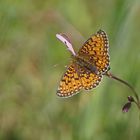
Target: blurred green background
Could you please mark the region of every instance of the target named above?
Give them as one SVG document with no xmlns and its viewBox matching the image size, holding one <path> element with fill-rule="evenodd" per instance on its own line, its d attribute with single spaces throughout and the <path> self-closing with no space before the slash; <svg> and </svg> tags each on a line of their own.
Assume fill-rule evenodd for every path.
<svg viewBox="0 0 140 140">
<path fill-rule="evenodd" d="M 70 54 L 62 43 L 55 38 L 56 33 L 62 32 L 68 35 L 72 41 L 76 50 L 88 39 L 90 35 L 101 29 L 105 30 L 108 35 L 110 43 L 110 50 L 111 72 L 116 75 L 132 84 L 139 93 L 140 89 L 140 29 L 140 0 L 80 0 L 71 0 L 67 1 L 61 0 L 1 0 L 0 3 L 0 139 L 5 140 L 96 140 L 118 140 L 122 139 L 133 140 L 140 140 L 140 127 L 139 112 L 135 105 L 132 108 L 128 113 L 122 113 L 121 108 L 127 99 L 126 96 L 133 94 L 129 89 L 120 83 L 104 77 L 100 85 L 96 88 L 88 92 L 82 91 L 82 93 L 67 99 L 61 99 L 56 96 L 56 91 L 61 77 L 65 70 L 65 66 L 70 62 Z"/>
</svg>

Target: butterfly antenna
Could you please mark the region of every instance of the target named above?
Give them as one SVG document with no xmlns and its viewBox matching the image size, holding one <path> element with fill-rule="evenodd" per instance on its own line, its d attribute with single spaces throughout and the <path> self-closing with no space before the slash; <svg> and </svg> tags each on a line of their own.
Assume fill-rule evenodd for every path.
<svg viewBox="0 0 140 140">
<path fill-rule="evenodd" d="M 127 82 L 115 76 L 109 72 L 108 72 L 104 75 L 108 76 L 108 77 L 118 81 L 122 83 L 128 87 L 130 88 L 134 95 L 136 99 L 136 102 L 134 99 L 134 101 L 140 110 L 140 102 L 139 97 L 137 93 L 133 87 L 132 85 L 131 85 Z"/>
</svg>

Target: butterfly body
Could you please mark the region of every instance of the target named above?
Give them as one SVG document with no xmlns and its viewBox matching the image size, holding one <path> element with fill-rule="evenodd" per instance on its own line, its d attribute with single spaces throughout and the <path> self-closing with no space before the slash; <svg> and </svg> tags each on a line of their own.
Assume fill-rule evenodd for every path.
<svg viewBox="0 0 140 140">
<path fill-rule="evenodd" d="M 76 64 L 82 67 L 86 67 L 84 68 L 92 72 L 93 73 L 99 74 L 97 69 L 95 65 L 93 65 L 95 64 L 88 61 L 87 60 L 82 58 L 83 57 L 78 56 L 74 56 L 74 63 L 78 63 Z"/>
<path fill-rule="evenodd" d="M 101 30 L 99 30 L 96 34 L 92 35 L 83 45 L 79 50 L 77 54 L 75 53 L 73 53 L 72 60 L 66 71 L 62 77 L 57 91 L 57 95 L 61 97 L 68 97 L 72 96 L 76 94 L 82 89 L 89 90 L 95 87 L 99 84 L 101 80 L 103 75 L 109 70 L 109 56 L 108 52 L 109 46 L 108 38 L 105 32 Z"/>
</svg>

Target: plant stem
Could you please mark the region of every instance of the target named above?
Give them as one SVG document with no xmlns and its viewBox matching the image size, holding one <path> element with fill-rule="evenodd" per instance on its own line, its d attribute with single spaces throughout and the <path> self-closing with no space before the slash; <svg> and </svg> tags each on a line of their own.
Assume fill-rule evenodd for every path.
<svg viewBox="0 0 140 140">
<path fill-rule="evenodd" d="M 135 90 L 130 84 L 123 80 L 115 76 L 109 72 L 108 72 L 104 74 L 107 76 L 108 76 L 108 77 L 118 81 L 124 84 L 130 88 L 134 95 L 137 101 L 134 100 L 134 101 L 140 110 L 140 102 L 137 92 Z"/>
</svg>

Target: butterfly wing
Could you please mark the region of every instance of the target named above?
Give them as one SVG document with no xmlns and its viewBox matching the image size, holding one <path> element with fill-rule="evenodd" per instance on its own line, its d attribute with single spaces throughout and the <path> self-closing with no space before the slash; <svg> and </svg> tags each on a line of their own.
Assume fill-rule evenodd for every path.
<svg viewBox="0 0 140 140">
<path fill-rule="evenodd" d="M 109 47 L 109 43 L 107 35 L 104 31 L 100 30 L 99 31 L 88 39 L 80 49 L 78 53 L 78 56 L 84 59 L 88 62 L 96 66 L 97 69 L 100 74 L 104 74 L 109 68 L 109 52 L 108 54 Z"/>
<path fill-rule="evenodd" d="M 72 63 L 67 69 L 63 76 L 62 77 L 57 91 L 57 95 L 61 97 L 69 97 L 74 95 L 78 93 L 82 87 L 81 81 L 79 75 L 77 71 L 78 68 L 76 64 Z"/>
<path fill-rule="evenodd" d="M 94 73 L 86 68 L 81 66 L 79 66 L 79 73 L 82 85 L 82 88 L 86 89 L 84 90 L 89 90 L 96 87 L 98 85 L 102 78 L 102 75 L 98 75 Z"/>
</svg>

